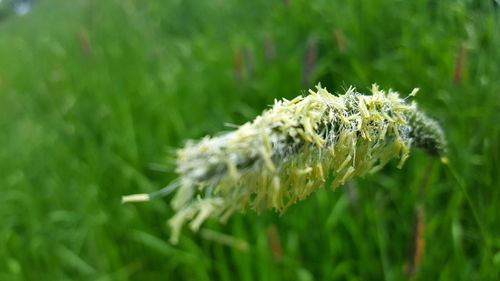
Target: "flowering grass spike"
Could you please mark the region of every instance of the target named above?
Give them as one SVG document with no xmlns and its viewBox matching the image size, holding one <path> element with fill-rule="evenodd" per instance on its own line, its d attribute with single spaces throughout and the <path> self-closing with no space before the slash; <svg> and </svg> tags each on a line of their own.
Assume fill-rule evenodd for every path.
<svg viewBox="0 0 500 281">
<path fill-rule="evenodd" d="M 208 137 L 196 142 L 190 142 L 177 152 L 177 171 L 180 179 L 156 193 L 125 196 L 124 201 L 141 201 L 176 190 L 172 205 L 176 213 L 169 221 L 172 231 L 171 242 L 176 243 L 183 225 L 187 223 L 196 232 L 207 218 L 212 217 L 225 221 L 236 211 L 242 212 L 250 208 L 258 212 L 267 209 L 273 209 L 281 213 L 290 206 L 323 186 L 328 175 L 333 174 L 332 188 L 336 188 L 354 177 L 377 171 L 393 158 L 399 158 L 399 168 L 403 165 L 409 154 L 411 146 L 422 148 L 432 155 L 444 158 L 446 143 L 443 132 L 438 124 L 418 110 L 415 103 L 408 104 L 396 92 L 380 90 L 375 84 L 372 88 L 372 95 L 364 95 L 357 92 L 351 86 L 345 94 L 336 96 L 319 86 L 307 96 L 299 96 L 290 101 L 285 99 L 278 101 L 268 110 L 251 122 L 246 123 L 234 130 L 214 137 Z"/>
</svg>

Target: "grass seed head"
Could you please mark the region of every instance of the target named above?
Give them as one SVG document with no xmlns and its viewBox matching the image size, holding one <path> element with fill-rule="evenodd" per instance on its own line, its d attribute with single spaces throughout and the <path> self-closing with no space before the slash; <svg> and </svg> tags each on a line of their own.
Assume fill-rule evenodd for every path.
<svg viewBox="0 0 500 281">
<path fill-rule="evenodd" d="M 196 142 L 191 141 L 177 152 L 177 171 L 179 175 L 179 183 L 172 205 L 176 213 L 169 221 L 172 231 L 171 242 L 176 243 L 183 225 L 187 223 L 195 232 L 207 218 L 212 217 L 225 221 L 236 211 L 242 212 L 250 208 L 258 212 L 268 209 L 284 212 L 289 206 L 302 199 L 323 186 L 327 175 L 332 171 L 334 176 L 331 187 L 335 188 L 355 177 L 378 170 L 393 158 L 398 158 L 400 168 L 409 155 L 411 145 L 421 147 L 432 155 L 443 156 L 446 150 L 446 144 L 442 130 L 437 123 L 419 111 L 415 103 L 407 104 L 396 92 L 380 90 L 375 84 L 372 88 L 372 95 L 362 95 L 350 87 L 345 94 L 336 96 L 319 86 L 307 96 L 299 96 L 292 100 L 276 101 L 272 107 L 254 120 L 244 124 L 233 131 L 213 137 L 206 137 Z"/>
</svg>

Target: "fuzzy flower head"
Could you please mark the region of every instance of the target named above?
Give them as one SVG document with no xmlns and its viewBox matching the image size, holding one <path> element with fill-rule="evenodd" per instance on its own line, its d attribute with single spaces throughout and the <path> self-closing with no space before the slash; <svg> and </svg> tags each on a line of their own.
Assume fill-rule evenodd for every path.
<svg viewBox="0 0 500 281">
<path fill-rule="evenodd" d="M 284 212 L 289 206 L 306 197 L 324 185 L 327 175 L 334 173 L 331 188 L 336 188 L 354 177 L 377 171 L 393 158 L 398 158 L 400 168 L 409 155 L 411 145 L 421 147 L 431 155 L 444 156 L 446 148 L 444 135 L 439 125 L 418 110 L 415 103 L 408 104 L 394 91 L 384 92 L 374 85 L 370 96 L 357 93 L 352 87 L 343 95 L 335 96 L 319 86 L 306 97 L 299 96 L 292 100 L 276 101 L 272 107 L 254 120 L 244 124 L 235 130 L 213 137 L 208 137 L 196 142 L 191 141 L 177 152 L 177 171 L 179 178 L 175 186 L 176 192 L 172 205 L 176 213 L 169 221 L 172 231 L 171 242 L 176 243 L 183 225 L 187 223 L 196 232 L 207 218 L 214 217 L 224 222 L 236 211 L 243 212 L 250 208 L 258 212 L 268 209 Z"/>
</svg>

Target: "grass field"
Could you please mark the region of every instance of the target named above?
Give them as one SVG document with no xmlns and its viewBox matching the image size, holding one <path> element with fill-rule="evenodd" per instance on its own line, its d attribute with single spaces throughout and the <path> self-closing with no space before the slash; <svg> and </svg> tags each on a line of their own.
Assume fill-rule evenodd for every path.
<svg viewBox="0 0 500 281">
<path fill-rule="evenodd" d="M 39 0 L 28 14 L 0 19 L 0 280 L 405 280 L 500 280 L 500 3 L 490 0 L 436 0 L 238 1 Z M 415 149 L 401 171 L 392 162 L 379 173 L 362 178 L 334 191 L 324 188 L 281 216 L 274 213 L 235 215 L 225 226 L 210 220 L 206 228 L 244 240 L 249 249 L 231 247 L 185 229 L 178 246 L 168 244 L 169 229 L 165 222 L 172 214 L 168 197 L 147 203 L 121 205 L 121 195 L 155 191 L 174 179 L 173 151 L 187 140 L 226 130 L 225 123 L 240 124 L 255 117 L 276 98 L 297 96 L 318 82 L 335 92 L 341 92 L 352 84 L 365 94 L 374 81 L 385 89 L 393 88 L 405 94 L 419 86 L 418 102 L 421 108 L 442 123 L 449 140 L 449 167 Z"/>
</svg>

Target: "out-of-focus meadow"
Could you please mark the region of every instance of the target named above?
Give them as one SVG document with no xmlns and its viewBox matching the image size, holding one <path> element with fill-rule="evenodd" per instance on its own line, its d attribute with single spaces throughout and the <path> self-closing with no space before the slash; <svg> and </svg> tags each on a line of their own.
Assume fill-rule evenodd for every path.
<svg viewBox="0 0 500 281">
<path fill-rule="evenodd" d="M 500 9 L 498 1 L 450 0 L 341 0 L 337 1 L 277 0 L 230 1 L 38 0 L 25 15 L 16 15 L 0 4 L 0 280 L 409 280 L 500 280 Z M 275 99 L 300 95 L 318 82 L 337 93 L 353 85 L 366 94 L 372 82 L 408 94 L 415 86 L 421 89 L 415 99 L 423 110 L 443 123 L 449 142 L 450 169 L 416 149 L 400 171 L 394 162 L 376 174 L 362 178 L 334 191 L 325 188 L 291 208 L 283 217 L 273 213 L 235 215 L 225 226 L 211 220 L 205 227 L 230 236 L 238 242 L 228 246 L 212 238 L 214 232 L 192 233 L 185 228 L 178 247 L 167 242 L 170 231 L 165 222 L 173 214 L 168 204 L 170 197 L 147 203 L 121 205 L 120 199 L 123 194 L 152 192 L 174 180 L 174 151 L 188 140 L 227 130 L 225 123 L 240 124 L 255 117 Z"/>
</svg>

